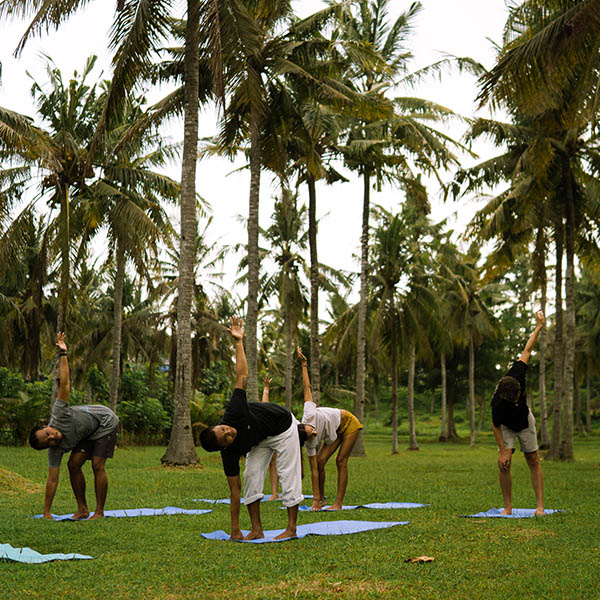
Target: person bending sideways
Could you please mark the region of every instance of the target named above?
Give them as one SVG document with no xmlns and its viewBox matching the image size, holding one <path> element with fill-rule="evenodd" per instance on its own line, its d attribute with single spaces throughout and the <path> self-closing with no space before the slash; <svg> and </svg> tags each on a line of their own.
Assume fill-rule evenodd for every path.
<svg viewBox="0 0 600 600">
<path fill-rule="evenodd" d="M 64 332 L 58 332 L 56 344 L 59 351 L 59 388 L 57 398 L 51 410 L 51 417 L 48 425 L 35 427 L 31 431 L 29 437 L 30 445 L 37 450 L 48 449 L 48 461 L 49 471 L 46 486 L 43 518 L 52 519 L 51 508 L 58 484 L 60 466 L 63 454 L 71 450 L 68 466 L 71 484 L 77 503 L 77 509 L 73 519 L 86 519 L 90 514 L 86 500 L 86 485 L 82 467 L 86 460 L 91 460 L 94 477 L 94 486 L 96 498 L 96 507 L 92 520 L 103 517 L 108 484 L 105 466 L 107 458 L 112 458 L 117 438 L 119 420 L 116 414 L 104 405 L 92 405 L 70 406 L 70 376 Z"/>
<path fill-rule="evenodd" d="M 515 443 L 515 437 L 519 439 L 520 446 L 530 470 L 530 475 L 536 498 L 536 506 L 535 515 L 540 516 L 544 515 L 544 494 L 542 469 L 538 453 L 535 419 L 526 402 L 526 373 L 531 353 L 544 324 L 544 316 L 542 310 L 535 314 L 537 325 L 527 342 L 519 360 L 515 361 L 505 376 L 500 379 L 492 399 L 492 408 L 493 432 L 499 448 L 498 466 L 499 470 L 499 480 L 504 502 L 503 514 L 508 515 L 512 514 L 512 494 L 511 461 Z"/>
<path fill-rule="evenodd" d="M 224 470 L 230 489 L 231 539 L 260 539 L 264 537 L 260 514 L 260 501 L 263 496 L 264 479 L 273 453 L 277 453 L 276 465 L 281 484 L 283 505 L 287 508 L 288 522 L 285 531 L 274 539 L 283 539 L 296 536 L 298 506 L 303 499 L 301 483 L 301 453 L 299 438 L 298 422 L 290 411 L 278 405 L 265 402 L 247 402 L 245 388 L 248 370 L 243 343 L 242 319 L 233 317 L 229 331 L 235 342 L 236 370 L 235 388 L 220 423 L 216 426 L 204 429 L 200 435 L 201 446 L 207 451 L 220 451 Z M 245 454 L 246 460 L 244 479 L 244 503 L 247 507 L 251 523 L 251 531 L 243 538 L 239 524 L 241 488 L 239 461 Z"/>
<path fill-rule="evenodd" d="M 350 412 L 342 409 L 319 407 L 313 402 L 306 358 L 298 346 L 297 351 L 301 363 L 304 397 L 304 410 L 302 420 L 304 424 L 311 425 L 316 431 L 316 435 L 308 436 L 305 443 L 311 471 L 311 477 L 313 493 L 312 510 L 321 510 L 325 504 L 324 488 L 325 484 L 325 466 L 330 457 L 339 449 L 336 459 L 338 474 L 336 499 L 328 510 L 341 510 L 348 481 L 348 459 L 362 427 L 357 418 Z"/>
</svg>

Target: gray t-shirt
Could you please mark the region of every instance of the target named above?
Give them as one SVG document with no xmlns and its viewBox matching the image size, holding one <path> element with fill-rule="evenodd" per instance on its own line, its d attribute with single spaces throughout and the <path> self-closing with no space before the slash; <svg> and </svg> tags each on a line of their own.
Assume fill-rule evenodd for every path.
<svg viewBox="0 0 600 600">
<path fill-rule="evenodd" d="M 57 398 L 52 409 L 49 425 L 59 430 L 64 435 L 59 446 L 48 448 L 48 464 L 49 468 L 59 467 L 63 454 L 71 450 L 80 442 L 85 439 L 92 440 L 97 440 L 111 433 L 117 428 L 119 420 L 116 414 L 109 408 L 103 405 L 79 405 L 73 406 Z"/>
</svg>

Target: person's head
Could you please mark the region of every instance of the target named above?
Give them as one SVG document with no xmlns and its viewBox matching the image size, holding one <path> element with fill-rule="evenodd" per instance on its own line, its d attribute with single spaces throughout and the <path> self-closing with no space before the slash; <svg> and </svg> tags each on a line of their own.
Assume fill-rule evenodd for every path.
<svg viewBox="0 0 600 600">
<path fill-rule="evenodd" d="M 496 392 L 503 403 L 515 404 L 518 402 L 521 392 L 521 388 L 519 382 L 514 377 L 508 376 L 504 376 L 499 380 Z"/>
<path fill-rule="evenodd" d="M 62 440 L 63 435 L 59 430 L 48 425 L 38 426 L 32 428 L 29 435 L 29 442 L 32 447 L 37 450 L 42 450 L 51 447 L 55 447 L 59 445 Z"/>
<path fill-rule="evenodd" d="M 228 447 L 235 439 L 237 435 L 237 430 L 233 427 L 221 424 L 213 427 L 209 427 L 203 430 L 200 434 L 200 442 L 204 450 L 210 452 L 219 451 Z"/>
<path fill-rule="evenodd" d="M 313 426 L 309 424 L 300 423 L 297 427 L 298 427 L 299 442 L 301 447 L 305 444 L 306 440 L 314 438 L 317 434 L 317 430 Z"/>
</svg>

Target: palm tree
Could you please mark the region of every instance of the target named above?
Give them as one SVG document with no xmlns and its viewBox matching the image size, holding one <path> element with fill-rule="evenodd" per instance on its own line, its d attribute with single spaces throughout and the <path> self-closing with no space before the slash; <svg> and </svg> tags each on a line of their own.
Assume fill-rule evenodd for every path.
<svg viewBox="0 0 600 600">
<path fill-rule="evenodd" d="M 292 400 L 292 383 L 294 339 L 298 325 L 307 311 L 307 289 L 302 277 L 306 265 L 302 255 L 307 243 L 307 233 L 304 227 L 304 207 L 298 209 L 296 205 L 297 197 L 283 185 L 281 199 L 275 203 L 271 226 L 263 233 L 273 249 L 271 254 L 277 265 L 277 270 L 265 278 L 262 285 L 262 295 L 265 300 L 275 295 L 278 297 L 285 334 L 285 391 L 286 407 L 291 410 Z"/>
</svg>

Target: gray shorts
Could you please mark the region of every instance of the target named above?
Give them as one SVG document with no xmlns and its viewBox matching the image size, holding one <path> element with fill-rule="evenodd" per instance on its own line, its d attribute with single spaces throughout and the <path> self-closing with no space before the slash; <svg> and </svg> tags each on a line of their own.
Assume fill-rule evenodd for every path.
<svg viewBox="0 0 600 600">
<path fill-rule="evenodd" d="M 528 427 L 520 431 L 516 432 L 503 425 L 500 427 L 505 447 L 514 450 L 515 442 L 515 438 L 519 439 L 521 451 L 525 453 L 529 453 L 537 451 L 538 447 L 536 431 L 536 422 L 531 410 L 529 410 L 528 421 Z"/>
<path fill-rule="evenodd" d="M 94 440 L 85 439 L 80 441 L 72 450 L 72 454 L 79 453 L 85 453 L 85 460 L 91 459 L 94 456 L 101 458 L 113 458 L 114 450 L 116 444 L 118 431 L 118 425 L 113 431 L 98 439 Z"/>
</svg>

